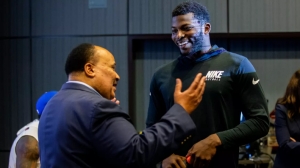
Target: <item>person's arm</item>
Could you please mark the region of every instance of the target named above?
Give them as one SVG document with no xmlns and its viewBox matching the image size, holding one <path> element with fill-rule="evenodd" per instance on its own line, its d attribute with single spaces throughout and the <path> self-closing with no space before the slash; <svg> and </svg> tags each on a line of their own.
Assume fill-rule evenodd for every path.
<svg viewBox="0 0 300 168">
<path fill-rule="evenodd" d="M 170 155 L 176 149 L 191 138 L 196 129 L 195 125 L 189 114 L 192 113 L 201 101 L 205 86 L 205 78 L 201 78 L 201 74 L 198 74 L 193 82 L 187 90 L 181 92 L 182 86 L 181 80 L 177 79 L 174 94 L 174 100 L 175 104 L 168 111 L 157 123 L 144 130 L 141 134 L 138 134 L 134 127 L 130 122 L 129 117 L 126 113 L 122 112 L 118 105 L 110 101 L 103 101 L 95 106 L 96 109 L 92 124 L 92 133 L 96 149 L 101 158 L 103 158 L 114 167 L 150 167 Z"/>
<path fill-rule="evenodd" d="M 216 133 L 221 141 L 221 147 L 226 149 L 251 142 L 252 142 L 268 134 L 269 128 L 269 117 L 268 112 L 267 101 L 264 95 L 259 79 L 253 66 L 248 59 L 245 58 L 241 63 L 241 64 L 235 75 L 233 77 L 234 86 L 236 91 L 237 97 L 238 102 L 234 105 L 241 107 L 241 110 L 246 119 L 247 120 L 231 129 Z M 237 113 L 238 117 L 240 116 L 240 113 Z"/>
<path fill-rule="evenodd" d="M 217 148 L 222 148 L 227 149 L 251 142 L 252 142 L 263 136 L 267 134 L 269 130 L 269 119 L 267 107 L 267 103 L 262 89 L 260 83 L 255 83 L 258 79 L 254 68 L 246 57 L 241 63 L 239 68 L 234 76 L 232 76 L 233 80 L 234 90 L 232 94 L 236 94 L 237 97 L 234 105 L 241 107 L 241 110 L 246 119 L 244 122 L 231 129 L 215 133 L 210 135 L 206 138 L 194 144 L 192 148 L 188 151 L 187 156 L 191 156 L 191 164 L 194 166 L 207 166 L 212 158 L 216 154 Z M 240 114 L 241 113 L 237 113 L 235 117 L 239 118 Z"/>
<path fill-rule="evenodd" d="M 183 141 L 193 135 L 195 128 L 193 121 L 180 105 L 176 104 L 162 118 L 159 122 L 146 129 L 139 135 L 133 125 L 124 117 L 113 117 L 108 119 L 104 122 L 98 128 L 94 128 L 95 136 L 95 142 L 94 143 L 100 156 L 104 158 L 114 166 L 125 167 L 147 167 L 155 165 L 159 161 L 172 154 L 173 151 L 178 148 Z"/>
<path fill-rule="evenodd" d="M 146 126 L 147 128 L 158 122 L 162 116 L 166 113 L 167 109 L 166 107 L 166 103 L 160 90 L 158 84 L 157 79 L 160 79 L 159 74 L 160 73 L 154 73 L 154 74 L 151 81 L 150 86 L 149 103 L 147 117 L 146 122 Z M 185 168 L 185 156 L 180 156 L 175 154 L 171 154 L 170 156 L 166 158 L 160 163 L 162 168 L 173 167 L 178 167 Z"/>
<path fill-rule="evenodd" d="M 16 165 L 17 168 L 35 168 L 37 167 L 37 163 L 39 156 L 38 142 L 34 137 L 25 135 L 19 139 L 16 145 L 15 151 L 17 156 Z"/>
<path fill-rule="evenodd" d="M 289 129 L 287 123 L 288 122 L 287 109 L 282 105 L 277 104 L 275 108 L 275 117 L 276 115 L 275 124 L 275 128 L 276 138 L 279 145 L 279 146 L 283 152 L 289 155 L 292 153 L 299 154 L 300 152 L 300 142 L 297 142 L 291 137 Z"/>
</svg>

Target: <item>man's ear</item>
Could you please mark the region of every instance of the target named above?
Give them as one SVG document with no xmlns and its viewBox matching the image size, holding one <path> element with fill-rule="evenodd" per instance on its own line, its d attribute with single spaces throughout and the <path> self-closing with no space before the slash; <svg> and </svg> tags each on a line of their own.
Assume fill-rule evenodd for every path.
<svg viewBox="0 0 300 168">
<path fill-rule="evenodd" d="M 211 24 L 209 23 L 205 23 L 204 28 L 204 34 L 206 35 L 210 33 L 211 29 Z"/>
<path fill-rule="evenodd" d="M 93 68 L 93 65 L 90 63 L 86 63 L 84 66 L 84 70 L 85 74 L 89 77 L 94 77 L 95 76 L 95 72 Z"/>
</svg>

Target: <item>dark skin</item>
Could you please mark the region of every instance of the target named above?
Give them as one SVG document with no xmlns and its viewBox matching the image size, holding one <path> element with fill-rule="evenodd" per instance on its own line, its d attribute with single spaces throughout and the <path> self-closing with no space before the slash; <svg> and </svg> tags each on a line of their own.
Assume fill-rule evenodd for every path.
<svg viewBox="0 0 300 168">
<path fill-rule="evenodd" d="M 17 168 L 36 168 L 37 166 L 37 162 L 39 158 L 39 155 L 38 142 L 34 137 L 30 136 L 24 136 L 22 137 L 21 137 L 16 145 L 15 151 L 17 156 L 16 165 Z"/>
<path fill-rule="evenodd" d="M 195 18 L 193 13 L 186 13 L 188 14 L 176 16 L 172 18 L 172 39 L 174 43 L 178 46 L 182 55 L 194 59 L 200 57 L 209 51 L 211 47 L 209 33 L 211 29 L 210 23 L 205 23 Z M 167 158 L 163 160 L 162 165 L 163 168 L 186 168 L 185 160 L 187 156 L 191 156 L 190 164 L 195 168 L 203 168 L 208 167 L 211 160 L 216 153 L 216 147 L 222 144 L 217 134 L 212 134 L 206 138 L 196 143 L 188 152 L 186 156 L 182 156 L 177 155 L 173 154 Z"/>
<path fill-rule="evenodd" d="M 211 46 L 210 42 L 209 33 L 211 29 L 211 27 L 210 23 L 203 23 L 203 21 L 201 21 L 195 18 L 193 13 L 186 13 L 188 14 L 176 16 L 172 18 L 172 37 L 171 37 L 173 41 L 179 48 L 182 55 L 189 57 L 192 57 L 197 51 L 197 57 L 201 57 L 204 54 L 210 50 Z"/>
</svg>

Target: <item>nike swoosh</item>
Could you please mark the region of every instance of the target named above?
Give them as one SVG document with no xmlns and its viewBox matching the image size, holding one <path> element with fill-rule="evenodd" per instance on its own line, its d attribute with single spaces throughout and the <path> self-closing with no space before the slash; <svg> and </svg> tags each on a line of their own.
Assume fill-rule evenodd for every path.
<svg viewBox="0 0 300 168">
<path fill-rule="evenodd" d="M 253 77 L 252 84 L 255 85 L 261 80 L 257 79 L 259 80 L 254 80 L 254 79 Z"/>
</svg>

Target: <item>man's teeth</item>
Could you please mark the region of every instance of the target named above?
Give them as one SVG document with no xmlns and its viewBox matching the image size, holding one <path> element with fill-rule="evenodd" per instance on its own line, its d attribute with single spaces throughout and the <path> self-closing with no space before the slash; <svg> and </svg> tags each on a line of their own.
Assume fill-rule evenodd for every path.
<svg viewBox="0 0 300 168">
<path fill-rule="evenodd" d="M 179 43 L 177 44 L 180 46 L 187 44 L 189 42 L 185 41 L 187 42 Z"/>
</svg>

